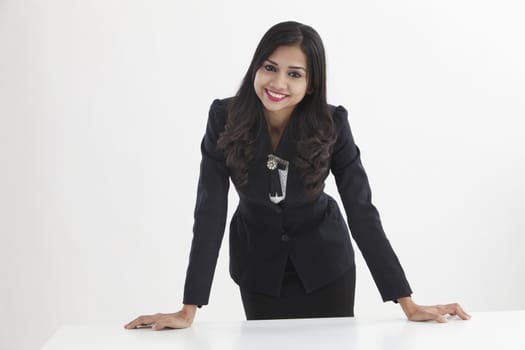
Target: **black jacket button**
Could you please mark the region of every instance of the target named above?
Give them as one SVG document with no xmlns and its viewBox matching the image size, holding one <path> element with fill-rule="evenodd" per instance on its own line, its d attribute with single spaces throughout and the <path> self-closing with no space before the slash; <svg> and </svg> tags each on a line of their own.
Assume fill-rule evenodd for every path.
<svg viewBox="0 0 525 350">
<path fill-rule="evenodd" d="M 284 233 L 281 237 L 281 240 L 285 242 L 289 241 L 289 236 L 285 234 Z"/>
</svg>

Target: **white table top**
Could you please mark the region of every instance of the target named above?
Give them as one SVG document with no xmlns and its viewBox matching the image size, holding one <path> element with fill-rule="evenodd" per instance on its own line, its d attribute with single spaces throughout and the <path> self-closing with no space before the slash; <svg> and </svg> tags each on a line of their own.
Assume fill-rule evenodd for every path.
<svg viewBox="0 0 525 350">
<path fill-rule="evenodd" d="M 200 322 L 196 320 L 189 329 L 153 331 L 149 328 L 132 330 L 123 329 L 123 324 L 97 325 L 67 325 L 59 329 L 44 346 L 41 350 L 95 350 L 124 349 L 128 350 L 141 349 L 155 350 L 160 349 L 202 349 L 267 350 L 290 349 L 294 350 L 325 349 L 364 349 L 368 350 L 381 349 L 419 350 L 446 349 L 525 349 L 525 311 L 487 312 L 471 313 L 472 317 L 469 321 L 463 321 L 456 317 L 449 318 L 449 323 L 441 324 L 434 322 L 411 322 L 401 318 L 393 319 L 331 318 L 226 322 Z"/>
</svg>

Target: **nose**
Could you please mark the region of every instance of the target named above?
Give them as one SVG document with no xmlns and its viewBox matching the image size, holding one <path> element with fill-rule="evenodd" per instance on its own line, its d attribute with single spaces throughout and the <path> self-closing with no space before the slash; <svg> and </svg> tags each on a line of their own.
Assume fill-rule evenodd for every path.
<svg viewBox="0 0 525 350">
<path fill-rule="evenodd" d="M 270 84 L 271 87 L 277 90 L 285 90 L 287 85 L 286 75 L 284 74 L 275 74 Z"/>
</svg>

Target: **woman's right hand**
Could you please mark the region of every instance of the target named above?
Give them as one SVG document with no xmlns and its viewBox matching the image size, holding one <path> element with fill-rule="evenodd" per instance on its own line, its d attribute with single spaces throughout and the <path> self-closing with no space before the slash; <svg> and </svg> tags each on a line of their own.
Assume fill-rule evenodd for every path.
<svg viewBox="0 0 525 350">
<path fill-rule="evenodd" d="M 183 309 L 175 313 L 166 313 L 168 314 L 159 313 L 152 315 L 145 315 L 138 317 L 124 326 L 127 329 L 133 329 L 145 327 L 152 327 L 153 330 L 160 330 L 166 328 L 175 328 L 177 329 L 190 327 L 192 324 L 196 313 L 197 305 L 184 305 Z"/>
</svg>

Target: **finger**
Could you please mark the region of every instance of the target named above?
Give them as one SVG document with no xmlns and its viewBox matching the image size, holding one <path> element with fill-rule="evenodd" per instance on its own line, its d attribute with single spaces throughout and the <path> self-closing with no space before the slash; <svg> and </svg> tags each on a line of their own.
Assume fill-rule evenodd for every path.
<svg viewBox="0 0 525 350">
<path fill-rule="evenodd" d="M 150 321 L 151 316 L 141 316 L 129 323 L 127 328 L 136 328 L 140 326 L 149 325 L 147 324 L 151 323 L 151 319 Z"/>
<path fill-rule="evenodd" d="M 167 328 L 177 328 L 175 323 L 171 320 L 168 318 L 162 318 L 153 323 L 152 328 L 154 330 L 161 330 Z"/>
<path fill-rule="evenodd" d="M 156 315 L 144 315 L 146 316 L 141 316 L 132 321 L 125 326 L 125 328 L 129 329 L 133 329 L 136 328 L 140 326 L 148 326 L 155 322 Z"/>
<path fill-rule="evenodd" d="M 166 324 L 165 324 L 164 320 L 161 319 L 152 324 L 152 330 L 161 330 L 165 328 L 166 328 Z"/>
<path fill-rule="evenodd" d="M 141 321 L 140 321 L 136 319 L 126 325 L 125 328 L 130 329 L 138 328 L 138 327 L 146 325 L 146 324 Z"/>
<path fill-rule="evenodd" d="M 456 304 L 456 315 L 458 315 L 461 319 L 466 320 L 470 319 L 472 317 L 469 314 L 464 311 L 462 307 L 458 304 Z"/>
<path fill-rule="evenodd" d="M 443 316 L 447 314 L 447 313 L 443 305 L 437 305 L 434 307 L 430 307 L 426 310 L 425 315 L 426 313 L 426 320 L 433 320 L 439 323 L 446 323 L 449 321 Z"/>
<path fill-rule="evenodd" d="M 411 315 L 410 320 L 424 322 L 424 321 L 437 320 L 437 319 L 440 315 L 438 311 L 428 307 L 424 307 L 426 308 L 423 308 L 417 312 Z"/>
<path fill-rule="evenodd" d="M 457 309 L 456 305 L 458 304 L 448 304 L 444 305 L 436 305 L 436 308 L 438 312 L 442 315 L 446 315 L 448 314 L 453 316 L 457 314 Z"/>
<path fill-rule="evenodd" d="M 433 320 L 439 323 L 447 323 L 448 321 L 443 315 L 443 314 L 440 308 L 441 306 L 442 305 L 438 305 L 438 306 L 434 308 L 432 307 L 428 308 L 426 312 L 425 312 L 427 321 L 428 320 Z M 446 313 L 447 312 L 443 313 L 446 314 Z"/>
<path fill-rule="evenodd" d="M 464 312 L 460 305 L 456 303 L 451 304 L 444 305 L 439 309 L 442 311 L 442 315 L 447 313 L 453 316 L 457 315 L 458 316 L 463 320 L 467 320 L 471 317 L 465 312 Z"/>
<path fill-rule="evenodd" d="M 153 325 L 152 329 L 155 330 L 160 330 L 170 328 L 170 329 L 185 328 L 181 323 L 181 319 L 174 317 L 165 317 L 156 321 Z"/>
<path fill-rule="evenodd" d="M 436 310 L 442 315 L 451 314 L 449 315 L 454 315 L 455 313 L 455 309 L 453 306 L 453 304 L 441 305 L 441 304 L 435 306 Z"/>
<path fill-rule="evenodd" d="M 126 324 L 125 327 L 127 329 L 131 329 L 135 328 L 138 324 L 138 318 L 135 319 Z"/>
<path fill-rule="evenodd" d="M 437 314 L 435 318 L 435 322 L 436 321 L 439 323 L 448 323 L 448 321 L 443 315 Z"/>
</svg>

